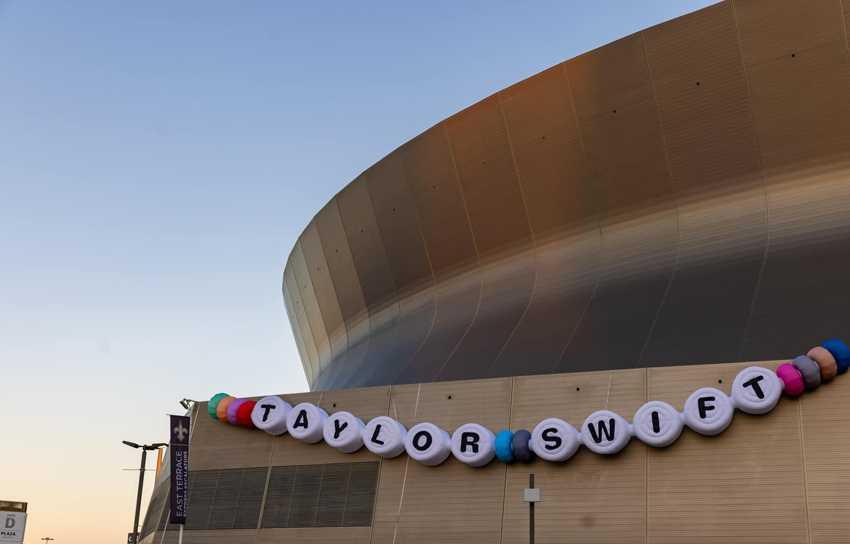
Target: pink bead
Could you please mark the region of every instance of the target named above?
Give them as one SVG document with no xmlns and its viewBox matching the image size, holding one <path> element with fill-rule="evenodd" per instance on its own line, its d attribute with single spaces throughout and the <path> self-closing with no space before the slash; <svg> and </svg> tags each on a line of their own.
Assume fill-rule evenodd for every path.
<svg viewBox="0 0 850 544">
<path fill-rule="evenodd" d="M 805 390 L 805 384 L 802 375 L 798 369 L 789 363 L 782 363 L 776 370 L 777 376 L 782 380 L 785 385 L 784 392 L 791 397 L 799 397 Z"/>
</svg>

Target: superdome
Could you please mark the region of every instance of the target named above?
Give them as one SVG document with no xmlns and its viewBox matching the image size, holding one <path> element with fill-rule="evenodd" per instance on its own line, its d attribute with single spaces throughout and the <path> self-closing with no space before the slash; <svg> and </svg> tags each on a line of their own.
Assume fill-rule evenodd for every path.
<svg viewBox="0 0 850 544">
<path fill-rule="evenodd" d="M 643 31 L 553 67 L 485 99 L 434 126 L 389 154 L 346 186 L 314 218 L 296 242 L 284 271 L 284 300 L 309 383 L 315 389 L 692 363 L 774 359 L 846 331 L 850 294 L 850 54 L 845 27 L 850 20 L 850 4 L 844 1 L 784 2 L 781 11 L 759 2 L 721 3 Z"/>
</svg>

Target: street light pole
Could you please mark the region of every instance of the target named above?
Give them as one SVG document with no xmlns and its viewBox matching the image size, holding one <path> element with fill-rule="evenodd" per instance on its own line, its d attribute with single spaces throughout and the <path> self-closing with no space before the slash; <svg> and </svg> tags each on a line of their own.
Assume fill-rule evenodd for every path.
<svg viewBox="0 0 850 544">
<path fill-rule="evenodd" d="M 133 529 L 134 539 L 134 544 L 138 544 L 139 524 L 141 501 L 144 483 L 147 449 L 142 447 L 142 452 L 140 468 L 136 503 Z"/>
<path fill-rule="evenodd" d="M 157 443 L 146 445 L 142 445 L 127 441 L 122 441 L 122 443 L 135 449 L 141 449 L 142 451 L 136 503 L 133 530 L 133 540 L 134 544 L 138 544 L 140 514 L 142 494 L 143 491 L 147 452 L 157 450 L 168 445 L 163 443 Z"/>
</svg>

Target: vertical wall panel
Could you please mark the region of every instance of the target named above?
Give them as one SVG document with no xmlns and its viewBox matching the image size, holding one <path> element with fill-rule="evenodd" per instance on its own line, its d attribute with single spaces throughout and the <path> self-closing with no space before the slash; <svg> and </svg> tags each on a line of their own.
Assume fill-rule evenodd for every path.
<svg viewBox="0 0 850 544">
<path fill-rule="evenodd" d="M 284 277 L 285 293 L 287 293 L 291 302 L 296 318 L 295 323 L 298 327 L 308 356 L 307 365 L 305 369 L 308 382 L 312 385 L 314 379 L 318 373 L 319 367 L 319 354 L 317 345 L 306 314 L 305 304 L 298 285 L 294 270 L 293 258 L 290 256 L 290 261 L 285 272 Z"/>
<path fill-rule="evenodd" d="M 304 337 L 299 323 L 299 319 L 294 306 L 296 297 L 288 292 L 285 279 L 284 278 L 283 289 L 283 294 L 284 304 L 293 335 L 294 341 L 304 368 L 308 383 L 311 387 L 314 384 L 313 379 L 312 372 L 307 369 L 311 369 L 314 363 L 311 359 L 311 355 L 307 347 L 307 341 Z"/>
<path fill-rule="evenodd" d="M 441 475 L 436 478 L 433 468 L 408 460 L 401 474 L 403 495 L 388 506 L 400 514 L 390 530 L 375 531 L 379 537 L 372 542 L 442 543 L 499 542 L 501 514 L 499 506 L 503 495 L 505 470 L 503 465 L 494 463 L 485 468 L 472 469 L 450 458 L 440 466 Z M 428 421 L 450 431 L 464 422 L 475 421 L 493 428 L 500 428 L 508 424 L 512 380 L 480 380 L 475 382 L 392 387 L 393 412 L 408 428 L 418 421 Z M 468 478 L 473 471 L 475 478 Z M 441 500 L 432 500 L 438 495 Z"/>
<path fill-rule="evenodd" d="M 846 287 L 850 269 L 850 167 L 808 173 L 807 177 L 798 172 L 794 175 L 795 183 L 771 186 L 768 195 L 770 226 L 770 245 L 751 319 L 744 358 L 764 358 L 774 353 L 790 356 L 831 336 L 847 337 L 847 310 L 850 306 L 850 292 Z M 812 310 L 815 299 L 817 310 Z"/>
<path fill-rule="evenodd" d="M 488 371 L 490 375 L 499 376 L 546 373 L 551 371 L 560 362 L 560 358 L 590 303 L 596 281 L 596 275 L 600 273 L 599 260 L 601 239 L 598 230 L 571 238 L 568 243 L 552 243 L 536 248 L 536 277 L 532 296 L 527 309 L 516 329 L 494 361 Z"/>
<path fill-rule="evenodd" d="M 435 307 L 430 330 L 423 344 L 411 360 L 396 378 L 396 383 L 410 383 L 435 381 L 472 323 L 482 295 L 482 283 L 480 278 L 463 276 L 434 287 L 434 299 Z"/>
<path fill-rule="evenodd" d="M 334 359 L 340 356 L 348 347 L 347 331 L 342 318 L 339 302 L 329 270 L 315 221 L 312 221 L 301 236 L 300 242 L 304 253 L 305 261 L 316 296 L 317 302 L 325 329 L 328 333 Z"/>
<path fill-rule="evenodd" d="M 679 233 L 677 267 L 640 365 L 647 366 L 674 364 L 685 361 L 706 362 L 740 360 L 754 293 L 759 279 L 767 236 L 767 218 L 765 198 L 762 190 L 754 190 L 748 193 L 738 193 L 681 205 L 678 214 L 678 229 Z"/>
<path fill-rule="evenodd" d="M 580 225 L 593 215 L 595 208 L 590 165 L 584 153 L 563 65 L 558 65 L 499 93 L 503 108 L 532 228 L 538 236 L 552 233 L 570 226 Z"/>
<path fill-rule="evenodd" d="M 797 167 L 804 163 L 835 161 L 837 155 L 850 156 L 850 132 L 846 127 L 850 126 L 850 67 L 847 48 L 840 40 L 819 47 L 798 52 L 795 57 L 787 55 L 748 68 L 758 136 L 765 168 L 774 169 Z"/>
<path fill-rule="evenodd" d="M 363 372 L 363 366 L 368 364 L 366 357 L 369 345 L 369 316 L 360 282 L 339 212 L 338 203 L 334 199 L 317 214 L 315 222 L 318 230 L 328 267 L 347 332 L 348 348 L 335 362 L 333 370 L 318 376 L 316 383 L 312 384 L 312 389 L 326 389 L 332 387 L 344 387 L 351 383 Z"/>
<path fill-rule="evenodd" d="M 663 145 L 658 112 L 653 94 L 641 36 L 636 34 L 567 62 L 566 66 L 574 97 L 584 144 L 593 162 L 593 171 L 598 174 L 597 183 L 602 205 L 609 215 L 621 210 L 642 206 L 653 200 L 670 196 L 671 186 Z"/>
<path fill-rule="evenodd" d="M 484 272 L 480 298 L 472 324 L 466 332 L 439 374 L 439 379 L 460 379 L 471 374 L 483 377 L 496 376 L 492 364 L 505 344 L 512 336 L 529 303 L 535 279 L 536 271 L 533 252 L 511 257 L 510 262 Z M 513 373 L 504 373 L 500 375 L 510 375 Z"/>
<path fill-rule="evenodd" d="M 666 212 L 604 228 L 602 234 L 602 268 L 591 302 L 557 369 L 561 371 L 589 370 L 616 367 L 633 367 L 637 365 L 670 283 L 675 260 L 678 232 L 677 214 L 673 212 Z"/>
<path fill-rule="evenodd" d="M 850 29 L 850 11 L 850 0 L 843 0 L 844 14 L 844 20 L 845 22 L 844 27 L 846 43 L 849 51 L 850 49 Z"/>
<path fill-rule="evenodd" d="M 399 292 L 409 292 L 427 285 L 432 279 L 432 274 L 420 228 L 417 209 L 413 195 L 405 178 L 403 159 L 401 153 L 392 153 L 369 169 L 364 175 L 376 216 L 377 222 L 397 288 Z"/>
<path fill-rule="evenodd" d="M 774 411 L 764 416 L 751 416 L 738 412 L 729 428 L 719 437 L 704 437 L 686 429 L 673 445 L 664 449 L 648 448 L 647 495 L 648 534 L 650 542 L 676 544 L 686 541 L 727 544 L 731 536 L 736 543 L 768 542 L 794 544 L 808 541 L 799 410 L 798 403 L 784 398 Z M 673 367 L 648 370 L 648 398 L 664 400 L 681 410 L 687 396 L 699 387 L 714 386 L 727 392 L 737 372 L 746 365 L 712 365 L 689 367 Z"/>
<path fill-rule="evenodd" d="M 389 386 L 349 389 L 324 392 L 318 404 L 329 414 L 339 411 L 347 411 L 356 415 L 366 422 L 375 417 L 382 415 L 388 415 L 389 397 Z"/>
<path fill-rule="evenodd" d="M 841 16 L 841 6 L 839 0 L 772 0 L 767 2 L 759 0 L 735 0 L 734 6 L 741 36 L 741 42 L 744 60 L 747 65 L 758 64 L 841 40 L 843 36 Z"/>
<path fill-rule="evenodd" d="M 653 76 L 675 189 L 685 192 L 705 191 L 720 185 L 758 183 L 759 160 L 746 80 L 744 74 L 732 5 L 727 1 L 644 31 L 648 62 Z"/>
<path fill-rule="evenodd" d="M 527 543 L 528 505 L 521 500 L 523 490 L 528 484 L 528 472 L 535 472 L 535 485 L 542 489 L 543 501 L 535 505 L 536 537 L 538 542 L 627 543 L 643 543 L 645 535 L 645 507 L 646 485 L 645 475 L 646 447 L 633 441 L 621 454 L 610 457 L 593 454 L 584 448 L 566 463 L 537 462 L 533 465 L 516 464 L 509 467 L 504 506 L 502 543 Z M 581 373 L 552 376 L 540 376 L 515 378 L 510 429 L 531 429 L 545 417 L 560 417 L 579 429 L 586 417 L 596 410 L 609 409 L 630 420 L 632 415 L 645 401 L 645 370 Z"/>
<path fill-rule="evenodd" d="M 413 139 L 400 149 L 404 159 L 406 177 L 413 192 L 419 213 L 424 237 L 434 273 L 439 274 L 471 265 L 476 259 L 475 245 L 456 171 L 444 128 L 440 125 L 430 129 Z"/>
<path fill-rule="evenodd" d="M 300 239 L 293 250 L 292 265 L 296 284 L 300 294 L 307 321 L 312 332 L 316 344 L 318 356 L 318 371 L 324 368 L 332 359 L 330 340 L 322 318 L 312 281 L 311 274 L 308 270 Z"/>
<path fill-rule="evenodd" d="M 530 230 L 521 192 L 518 182 L 499 104 L 497 97 L 490 97 L 448 119 L 445 123 L 454 154 L 465 199 L 478 250 L 485 254 L 526 242 L 530 239 Z"/>
<path fill-rule="evenodd" d="M 366 304 L 360 282 L 339 212 L 337 200 L 334 199 L 317 214 L 315 222 L 320 236 L 329 271 L 339 303 L 342 316 L 346 322 L 366 316 Z"/>
<path fill-rule="evenodd" d="M 389 301 L 395 292 L 395 283 L 380 234 L 368 189 L 362 175 L 336 195 L 338 206 L 355 267 L 359 277 L 366 305 L 370 308 Z"/>
<path fill-rule="evenodd" d="M 805 396 L 800 404 L 802 415 L 802 442 L 804 450 L 807 506 L 812 544 L 837 544 L 845 540 L 850 532 L 850 516 L 846 516 L 846 505 L 850 503 L 850 433 L 835 432 L 839 429 L 846 429 L 846 410 L 836 410 L 836 398 L 850 399 L 850 380 L 840 380 Z"/>
</svg>

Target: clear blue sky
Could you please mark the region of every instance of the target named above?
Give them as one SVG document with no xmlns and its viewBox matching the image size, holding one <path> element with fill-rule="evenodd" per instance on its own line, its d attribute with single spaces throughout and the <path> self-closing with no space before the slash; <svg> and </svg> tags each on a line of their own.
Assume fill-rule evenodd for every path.
<svg viewBox="0 0 850 544">
<path fill-rule="evenodd" d="M 316 211 L 349 180 L 398 145 L 461 108 L 553 64 L 633 32 L 714 2 L 659 0 L 517 2 L 513 1 L 317 2 L 147 1 L 143 2 L 0 0 L 0 391 L 5 425 L 0 441 L 0 498 L 32 502 L 28 544 L 46 535 L 81 544 L 116 542 L 130 529 L 135 474 L 120 469 L 138 464 L 136 453 L 119 445 L 121 438 L 150 442 L 166 438 L 164 413 L 177 411 L 180 397 L 205 398 L 222 389 L 238 395 L 299 391 L 306 388 L 281 298 L 282 267 L 295 239 Z M 86 519 L 98 500 L 110 515 L 95 535 Z"/>
</svg>

